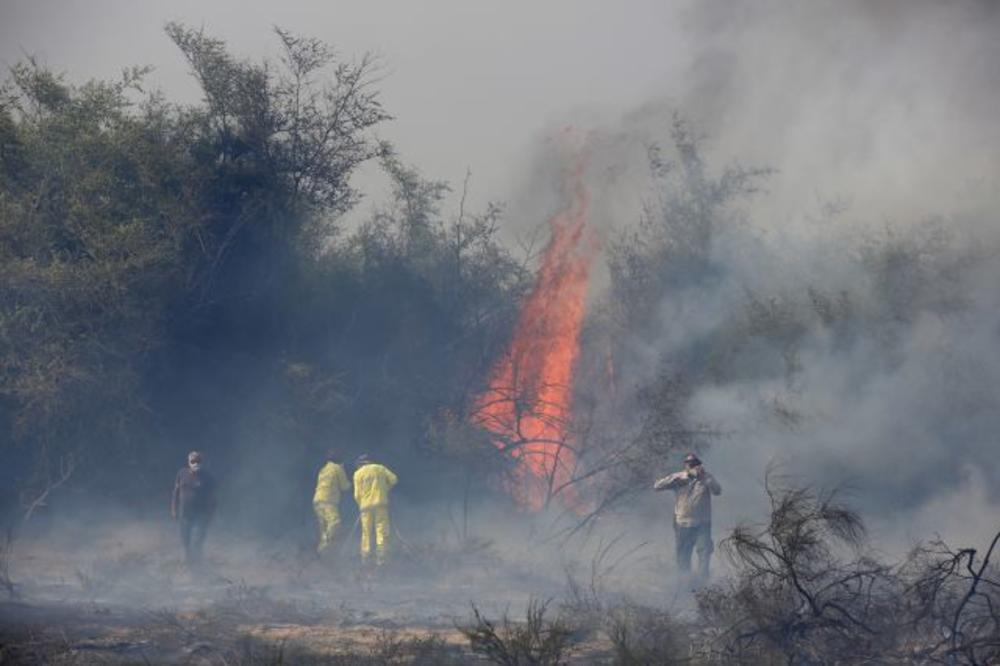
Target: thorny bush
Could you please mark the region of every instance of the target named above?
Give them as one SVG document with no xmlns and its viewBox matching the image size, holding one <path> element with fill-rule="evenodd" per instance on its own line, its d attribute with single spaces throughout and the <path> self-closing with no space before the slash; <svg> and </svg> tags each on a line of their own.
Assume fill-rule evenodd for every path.
<svg viewBox="0 0 1000 666">
<path fill-rule="evenodd" d="M 545 616 L 550 603 L 531 599 L 526 612 L 526 621 L 522 623 L 513 622 L 505 612 L 499 623 L 487 619 L 474 604 L 473 607 L 474 622 L 470 625 L 457 627 L 469 641 L 473 653 L 501 666 L 553 666 L 564 663 L 563 659 L 569 649 L 574 633 L 571 627 L 561 619 L 547 620 Z"/>
<path fill-rule="evenodd" d="M 860 516 L 844 504 L 835 493 L 817 493 L 809 489 L 784 486 L 769 473 L 766 486 L 771 508 L 770 520 L 762 525 L 741 525 L 721 544 L 736 573 L 724 582 L 697 593 L 699 623 L 703 628 L 697 651 L 708 661 L 732 663 L 780 660 L 790 663 L 909 663 L 988 664 L 1000 657 L 1000 585 L 992 559 L 1000 534 L 995 537 L 984 557 L 974 549 L 952 550 L 939 541 L 914 549 L 901 563 L 887 564 L 866 552 L 865 529 Z"/>
</svg>

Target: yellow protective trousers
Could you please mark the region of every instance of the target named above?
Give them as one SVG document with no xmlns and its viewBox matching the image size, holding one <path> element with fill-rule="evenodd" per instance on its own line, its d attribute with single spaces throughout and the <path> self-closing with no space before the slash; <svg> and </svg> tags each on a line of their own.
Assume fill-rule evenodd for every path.
<svg viewBox="0 0 1000 666">
<path fill-rule="evenodd" d="M 361 553 L 363 560 L 369 561 L 372 553 L 372 544 L 371 535 L 374 530 L 376 556 L 378 565 L 384 563 L 390 535 L 390 523 L 388 505 L 379 505 L 360 511 L 361 545 Z"/>
<path fill-rule="evenodd" d="M 319 529 L 319 542 L 317 547 L 317 551 L 322 553 L 332 545 L 338 527 L 341 521 L 338 507 L 333 504 L 316 502 L 314 506 L 315 513 L 318 521 Z"/>
</svg>

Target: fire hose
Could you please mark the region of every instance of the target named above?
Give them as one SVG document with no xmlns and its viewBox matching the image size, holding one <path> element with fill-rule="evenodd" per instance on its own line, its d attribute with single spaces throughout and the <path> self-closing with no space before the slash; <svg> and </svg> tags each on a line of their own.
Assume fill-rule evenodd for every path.
<svg viewBox="0 0 1000 666">
<path fill-rule="evenodd" d="M 408 550 L 410 554 L 415 556 L 417 553 L 415 549 L 403 538 L 398 529 L 394 524 L 392 527 L 396 537 L 399 541 L 401 545 Z"/>
<path fill-rule="evenodd" d="M 354 521 L 351 531 L 347 539 L 342 540 L 338 547 L 338 558 L 342 555 L 346 543 L 353 541 L 360 525 L 360 513 Z M 412 555 L 417 555 L 416 549 L 402 536 L 397 527 L 393 523 L 392 529 L 396 538 L 405 549 Z"/>
<path fill-rule="evenodd" d="M 344 548 L 346 543 L 353 541 L 358 529 L 360 521 L 360 513 L 354 521 L 351 531 L 347 539 L 342 539 L 338 546 L 337 555 L 338 560 L 342 557 Z"/>
</svg>

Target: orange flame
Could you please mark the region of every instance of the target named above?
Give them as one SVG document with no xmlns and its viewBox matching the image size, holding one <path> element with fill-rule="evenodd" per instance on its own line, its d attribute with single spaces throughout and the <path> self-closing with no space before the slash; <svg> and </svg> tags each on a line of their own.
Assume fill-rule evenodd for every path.
<svg viewBox="0 0 1000 666">
<path fill-rule="evenodd" d="M 557 494 L 574 504 L 572 489 L 568 484 L 573 478 L 577 455 L 569 426 L 570 422 L 574 368 L 579 352 L 579 335 L 585 315 L 589 273 L 598 246 L 587 226 L 589 195 L 584 179 L 585 159 L 579 156 L 569 175 L 567 207 L 550 219 L 551 237 L 544 251 L 535 284 L 523 304 L 509 350 L 493 370 L 488 388 L 476 401 L 475 421 L 495 434 L 495 443 L 518 461 L 511 493 L 519 503 L 530 509 L 541 509 Z"/>
</svg>

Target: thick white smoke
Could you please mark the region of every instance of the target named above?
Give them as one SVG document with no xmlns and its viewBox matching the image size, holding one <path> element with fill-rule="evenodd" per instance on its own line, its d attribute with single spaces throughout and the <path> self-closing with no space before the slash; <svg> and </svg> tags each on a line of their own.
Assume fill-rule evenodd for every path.
<svg viewBox="0 0 1000 666">
<path fill-rule="evenodd" d="M 722 269 L 715 277 L 669 293 L 659 307 L 660 336 L 633 340 L 633 352 L 647 357 L 646 370 L 622 381 L 637 386 L 651 381 L 661 363 L 745 316 L 749 295 L 776 304 L 805 327 L 789 360 L 772 340 L 758 339 L 734 356 L 737 370 L 721 381 L 702 380 L 691 404 L 693 421 L 709 423 L 729 434 L 717 442 L 707 458 L 728 488 L 716 521 L 722 528 L 741 518 L 759 518 L 763 503 L 761 484 L 767 465 L 774 460 L 805 482 L 825 487 L 846 484 L 882 545 L 895 548 L 937 533 L 954 540 L 982 540 L 995 525 L 1000 469 L 995 453 L 1000 425 L 1000 373 L 998 300 L 1000 232 L 1000 128 L 993 117 L 1000 104 L 1000 14 L 993 3 L 863 2 L 761 3 L 698 2 L 678 11 L 680 31 L 693 64 L 685 79 L 630 116 L 595 135 L 595 221 L 611 236 L 636 223 L 640 210 L 635 191 L 648 143 L 664 139 L 673 108 L 709 137 L 704 145 L 708 164 L 717 171 L 734 162 L 776 169 L 764 186 L 714 238 L 712 263 Z M 841 336 L 821 324 L 808 288 L 848 302 L 852 331 Z M 789 373 L 761 372 L 783 362 L 795 368 Z"/>
</svg>

